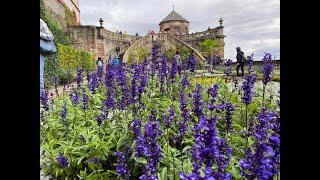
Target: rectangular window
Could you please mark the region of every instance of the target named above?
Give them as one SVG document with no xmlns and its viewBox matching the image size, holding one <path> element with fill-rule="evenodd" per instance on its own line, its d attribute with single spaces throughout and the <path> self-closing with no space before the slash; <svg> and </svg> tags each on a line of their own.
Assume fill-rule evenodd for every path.
<svg viewBox="0 0 320 180">
<path fill-rule="evenodd" d="M 175 27 L 175 31 L 178 33 L 180 33 L 180 28 L 179 27 Z"/>
</svg>

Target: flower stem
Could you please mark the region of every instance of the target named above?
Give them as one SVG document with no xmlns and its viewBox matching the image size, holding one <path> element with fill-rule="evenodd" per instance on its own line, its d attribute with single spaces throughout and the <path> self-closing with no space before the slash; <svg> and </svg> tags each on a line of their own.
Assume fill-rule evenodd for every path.
<svg viewBox="0 0 320 180">
<path fill-rule="evenodd" d="M 264 108 L 264 104 L 265 94 L 266 85 L 264 83 L 263 88 L 263 95 L 262 99 L 263 97 L 262 102 L 262 108 Z"/>
<path fill-rule="evenodd" d="M 245 135 L 246 137 L 246 146 L 245 146 L 247 149 L 248 141 L 248 122 L 247 124 L 248 118 L 248 107 L 246 103 L 246 125 L 245 123 L 246 129 Z"/>
</svg>

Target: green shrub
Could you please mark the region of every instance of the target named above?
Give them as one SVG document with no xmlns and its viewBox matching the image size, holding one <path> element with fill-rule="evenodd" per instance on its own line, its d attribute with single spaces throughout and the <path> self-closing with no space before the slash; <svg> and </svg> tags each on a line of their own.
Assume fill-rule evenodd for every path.
<svg viewBox="0 0 320 180">
<path fill-rule="evenodd" d="M 91 53 L 80 51 L 74 48 L 69 46 L 65 46 L 60 44 L 58 44 L 59 57 L 60 63 L 60 67 L 65 70 L 69 71 L 77 69 L 78 67 L 87 70 L 93 70 L 95 67 L 95 62 Z"/>
<path fill-rule="evenodd" d="M 166 56 L 168 61 L 171 62 L 174 55 L 175 55 L 176 51 L 174 48 L 171 48 L 166 51 Z"/>
</svg>

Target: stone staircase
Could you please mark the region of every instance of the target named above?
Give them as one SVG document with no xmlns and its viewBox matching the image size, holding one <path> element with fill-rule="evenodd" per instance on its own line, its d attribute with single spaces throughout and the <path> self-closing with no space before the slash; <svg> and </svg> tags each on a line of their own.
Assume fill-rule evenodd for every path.
<svg viewBox="0 0 320 180">
<path fill-rule="evenodd" d="M 198 50 L 193 47 L 189 44 L 167 33 L 158 33 L 158 34 L 151 35 L 153 34 L 149 34 L 142 38 L 137 40 L 128 48 L 124 54 L 123 58 L 123 62 L 127 62 L 128 60 L 129 55 L 131 52 L 131 51 L 140 47 L 146 46 L 150 46 L 154 40 L 160 43 L 166 48 L 170 46 L 185 46 L 194 52 L 194 56 L 195 56 L 197 62 L 199 63 L 200 67 L 202 67 L 206 64 L 206 60 Z"/>
</svg>

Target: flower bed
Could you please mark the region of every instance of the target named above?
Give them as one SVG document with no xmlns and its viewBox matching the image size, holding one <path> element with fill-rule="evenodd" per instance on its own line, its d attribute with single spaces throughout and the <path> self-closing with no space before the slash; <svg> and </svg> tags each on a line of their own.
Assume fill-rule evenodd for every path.
<svg viewBox="0 0 320 180">
<path fill-rule="evenodd" d="M 270 94 L 265 93 L 269 88 L 269 78 L 265 77 L 263 88 L 256 88 L 256 78 L 253 74 L 246 76 L 242 82 L 235 81 L 228 84 L 223 77 L 204 83 L 198 82 L 192 74 L 183 74 L 179 77 L 176 63 L 169 67 L 164 55 L 159 65 L 152 59 L 126 69 L 122 66 L 116 67 L 109 65 L 106 71 L 99 69 L 85 77 L 83 73 L 78 72 L 77 80 L 78 84 L 70 94 L 48 101 L 48 94 L 41 94 L 41 148 L 44 152 L 41 162 L 42 169 L 45 174 L 62 179 L 159 179 L 163 180 L 172 179 L 270 179 L 279 176 L 280 147 L 280 112 L 278 99 L 267 96 L 272 94 L 276 97 L 279 93 L 270 90 Z M 82 83 L 84 78 L 88 79 L 87 83 Z"/>
</svg>

